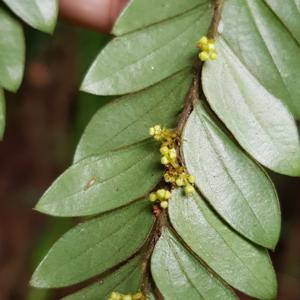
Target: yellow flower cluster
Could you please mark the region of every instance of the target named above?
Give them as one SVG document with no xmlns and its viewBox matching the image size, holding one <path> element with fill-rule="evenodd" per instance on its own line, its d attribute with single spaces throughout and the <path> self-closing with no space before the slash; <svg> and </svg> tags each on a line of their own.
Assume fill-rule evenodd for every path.
<svg viewBox="0 0 300 300">
<path fill-rule="evenodd" d="M 202 61 L 212 60 L 216 60 L 217 58 L 217 54 L 215 50 L 215 43 L 213 39 L 209 39 L 205 36 L 203 36 L 197 43 L 197 47 L 201 50 L 199 54 L 199 59 Z"/>
<path fill-rule="evenodd" d="M 184 188 L 186 194 L 191 194 L 195 191 L 193 185 L 195 181 L 195 177 L 186 173 L 184 167 L 180 165 L 178 158 L 176 149 L 178 144 L 178 137 L 175 131 L 169 129 L 163 128 L 159 125 L 155 125 L 149 129 L 149 133 L 153 138 L 161 143 L 160 151 L 161 155 L 161 164 L 165 165 L 164 182 L 171 184 L 171 188 L 176 186 Z M 150 201 L 154 202 L 159 200 L 161 208 L 168 208 L 168 202 L 167 202 L 171 195 L 169 191 L 165 189 L 160 189 L 155 192 L 152 192 L 149 196 Z"/>
<path fill-rule="evenodd" d="M 161 208 L 165 209 L 166 208 L 168 207 L 168 201 L 171 196 L 171 192 L 165 189 L 159 189 L 155 192 L 150 193 L 149 198 L 150 201 L 152 202 L 159 201 L 160 203 Z"/>
<path fill-rule="evenodd" d="M 126 295 L 116 292 L 112 292 L 112 293 L 108 299 L 109 300 L 146 300 L 145 296 L 140 292 L 138 292 L 134 294 L 126 294 Z"/>
</svg>

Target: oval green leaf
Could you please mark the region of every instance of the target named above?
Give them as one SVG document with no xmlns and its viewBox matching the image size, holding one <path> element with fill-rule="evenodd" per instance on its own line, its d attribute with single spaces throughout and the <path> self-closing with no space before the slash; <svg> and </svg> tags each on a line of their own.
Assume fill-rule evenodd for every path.
<svg viewBox="0 0 300 300">
<path fill-rule="evenodd" d="M 287 1 L 284 4 L 279 1 L 267 1 L 283 18 L 282 20 L 278 18 L 265 2 L 260 0 L 229 0 L 225 2 L 224 11 L 222 17 L 224 28 L 222 36 L 228 46 L 237 58 L 230 57 L 232 61 L 238 59 L 245 69 L 246 68 L 264 89 L 287 105 L 296 118 L 300 119 L 300 91 L 299 87 L 300 59 L 300 45 L 294 37 L 300 35 L 300 15 L 293 0 Z M 285 24 L 287 21 L 291 27 L 287 28 Z M 259 98 L 264 97 L 261 90 Z"/>
<path fill-rule="evenodd" d="M 87 158 L 72 166 L 63 173 L 50 187 L 38 202 L 36 209 L 41 212 L 56 216 L 82 216 L 95 214 L 104 212 L 127 204 L 138 198 L 142 197 L 152 189 L 158 182 L 163 174 L 159 164 L 159 152 L 155 143 L 151 141 L 146 141 L 120 150 L 109 152 L 101 156 L 96 156 Z"/>
<path fill-rule="evenodd" d="M 27 23 L 31 26 L 37 29 L 48 33 L 52 33 L 54 29 L 56 22 L 58 11 L 58 7 L 57 0 L 12 0 L 14 1 L 8 0 L 3 0 L 12 11 L 21 18 Z"/>
<path fill-rule="evenodd" d="M 5 116 L 5 99 L 4 92 L 0 87 L 0 139 L 4 138 L 3 137 L 5 126 L 6 119 Z"/>
<path fill-rule="evenodd" d="M 255 159 L 268 168 L 276 172 L 292 176 L 296 176 L 300 175 L 300 146 L 297 128 L 292 116 L 282 102 L 267 91 L 257 78 L 252 75 L 252 74 L 238 57 L 225 40 L 220 37 L 217 43 L 218 59 L 215 61 L 205 63 L 202 74 L 202 80 L 204 92 L 212 108 L 232 133 L 243 148 L 251 154 Z"/>
<path fill-rule="evenodd" d="M 190 11 L 180 16 L 149 27 L 143 30 L 134 32 L 114 39 L 102 50 L 92 65 L 83 81 L 81 89 L 84 91 L 99 95 L 115 95 L 128 93 L 140 90 L 158 82 L 187 67 L 192 65 L 197 51 L 195 44 L 198 38 L 206 34 L 210 20 L 210 10 L 208 4 Z"/>
<path fill-rule="evenodd" d="M 213 270 L 232 286 L 250 296 L 260 299 L 275 299 L 277 288 L 276 277 L 269 257 L 266 250 L 249 242 L 240 236 L 217 217 L 196 192 L 190 197 L 185 196 L 182 191 L 178 189 L 172 193 L 172 198 L 169 205 L 169 213 L 172 223 L 176 230 L 193 251 Z"/>
<path fill-rule="evenodd" d="M 68 296 L 63 298 L 63 300 L 83 300 L 81 299 L 91 300 L 108 299 L 111 293 L 115 291 L 125 294 L 135 293 L 139 290 L 143 272 L 142 264 L 142 260 L 140 256 L 137 256 L 131 260 L 123 266 L 108 276 L 103 278 L 97 282 Z"/>
<path fill-rule="evenodd" d="M 5 10 L 0 7 L 0 86 L 10 91 L 16 91 L 19 87 L 21 83 L 23 75 L 24 69 L 25 44 L 23 30 L 21 24 L 16 20 Z"/>
<path fill-rule="evenodd" d="M 111 268 L 127 259 L 137 251 L 144 243 L 152 227 L 154 220 L 147 200 L 142 200 L 137 203 L 86 222 L 79 225 L 69 231 L 58 240 L 53 246 L 37 268 L 32 276 L 31 283 L 34 287 L 45 288 L 54 288 L 66 286 L 78 283 L 101 273 Z"/>
<path fill-rule="evenodd" d="M 169 128 L 175 127 L 177 117 L 182 107 L 184 98 L 188 90 L 191 83 L 191 74 L 190 70 L 185 70 L 169 78 L 154 86 L 137 93 L 120 98 L 99 109 L 86 128 L 77 147 L 74 160 L 75 162 L 92 155 L 99 154 L 135 143 L 145 139 L 149 136 L 149 127 L 160 124 Z"/>
<path fill-rule="evenodd" d="M 252 241 L 268 248 L 274 249 L 279 237 L 280 231 L 280 213 L 279 204 L 276 192 L 272 183 L 266 173 L 237 146 L 212 120 L 206 112 L 203 106 L 199 103 L 195 108 L 189 118 L 183 133 L 183 143 L 182 147 L 185 161 L 189 173 L 194 175 L 196 179 L 196 185 L 216 210 L 233 228 Z"/>
<path fill-rule="evenodd" d="M 186 1 L 178 0 L 134 0 L 130 1 L 117 20 L 113 28 L 112 33 L 118 36 L 139 29 L 167 20 L 182 14 L 188 11 L 196 8 L 200 8 L 201 5 L 207 5 L 208 0 L 184 0 Z M 144 13 L 146 10 L 147 14 Z"/>
<path fill-rule="evenodd" d="M 168 229 L 164 228 L 161 236 L 155 247 L 151 260 L 151 272 L 155 282 L 164 297 L 165 300 L 183 299 L 194 300 L 218 300 L 216 299 L 224 300 L 237 299 L 230 289 L 224 286 L 219 279 L 210 272 L 190 253 L 185 249 Z"/>
</svg>

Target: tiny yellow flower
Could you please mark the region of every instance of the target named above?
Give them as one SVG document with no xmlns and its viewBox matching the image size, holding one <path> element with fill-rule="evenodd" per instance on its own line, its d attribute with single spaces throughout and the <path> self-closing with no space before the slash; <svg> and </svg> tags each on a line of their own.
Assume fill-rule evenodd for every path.
<svg viewBox="0 0 300 300">
<path fill-rule="evenodd" d="M 182 178 L 180 177 L 176 179 L 176 185 L 179 186 L 183 186 L 184 184 L 184 182 Z"/>
<path fill-rule="evenodd" d="M 202 49 L 202 47 L 208 43 L 208 38 L 205 36 L 204 36 L 198 40 L 197 45 L 198 48 Z"/>
<path fill-rule="evenodd" d="M 199 59 L 202 61 L 207 61 L 209 59 L 209 55 L 208 52 L 204 51 L 203 51 L 199 53 Z"/>
<path fill-rule="evenodd" d="M 137 293 L 132 296 L 132 299 L 134 300 L 142 300 L 143 298 L 143 294 L 140 292 Z"/>
<path fill-rule="evenodd" d="M 161 201 L 160 206 L 162 207 L 160 208 L 166 209 L 168 206 L 168 202 L 166 201 Z"/>
<path fill-rule="evenodd" d="M 132 300 L 132 296 L 130 295 L 124 295 L 122 298 L 122 300 Z"/>
<path fill-rule="evenodd" d="M 191 185 L 187 185 L 184 190 L 185 190 L 186 195 L 190 195 L 194 193 L 195 191 L 194 187 Z"/>
<path fill-rule="evenodd" d="M 216 60 L 217 58 L 217 53 L 216 52 L 212 52 L 210 55 L 210 59 L 212 60 Z"/>
<path fill-rule="evenodd" d="M 160 149 L 160 153 L 163 155 L 167 155 L 169 152 L 169 148 L 166 146 L 162 146 Z"/>
<path fill-rule="evenodd" d="M 166 190 L 165 193 L 164 199 L 165 197 L 165 199 L 169 199 L 171 196 L 171 195 L 170 191 Z"/>
<path fill-rule="evenodd" d="M 193 184 L 194 182 L 195 184 L 195 177 L 193 175 L 189 175 L 188 177 L 188 181 Z"/>
<path fill-rule="evenodd" d="M 165 165 L 169 164 L 169 161 L 167 157 L 165 156 L 164 155 L 161 159 L 161 164 Z"/>
<path fill-rule="evenodd" d="M 149 135 L 154 136 L 155 135 L 155 131 L 154 127 L 150 127 L 152 128 L 149 128 Z"/>
<path fill-rule="evenodd" d="M 150 192 L 149 199 L 152 203 L 153 202 L 157 200 L 157 196 L 153 191 L 151 194 Z"/>
<path fill-rule="evenodd" d="M 169 150 L 169 156 L 172 160 L 176 158 L 177 156 L 176 150 L 173 148 Z"/>
<path fill-rule="evenodd" d="M 158 198 L 160 199 L 164 199 L 165 195 L 165 191 L 166 192 L 164 189 L 159 189 L 159 191 L 158 189 L 156 193 Z"/>
</svg>

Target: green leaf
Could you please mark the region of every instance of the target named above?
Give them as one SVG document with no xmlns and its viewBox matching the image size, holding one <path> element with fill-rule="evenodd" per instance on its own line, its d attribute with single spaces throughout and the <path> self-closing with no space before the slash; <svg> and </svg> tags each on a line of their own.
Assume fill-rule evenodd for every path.
<svg viewBox="0 0 300 300">
<path fill-rule="evenodd" d="M 205 63 L 202 74 L 202 79 L 204 92 L 212 108 L 232 133 L 244 149 L 263 165 L 276 172 L 292 176 L 296 176 L 300 175 L 300 146 L 297 128 L 292 116 L 282 103 L 265 89 L 258 79 L 252 75 L 252 74 L 234 52 L 226 41 L 221 38 L 217 41 L 218 60 Z"/>
<path fill-rule="evenodd" d="M 266 250 L 247 241 L 230 228 L 217 217 L 205 203 L 197 193 L 189 197 L 184 196 L 181 190 L 177 190 L 172 193 L 172 198 L 169 205 L 169 212 L 172 223 L 176 230 L 193 251 L 213 270 L 232 286 L 250 296 L 260 299 L 276 299 L 276 294 L 277 286 L 275 274 Z"/>
<path fill-rule="evenodd" d="M 44 1 L 36 0 L 3 0 L 4 3 L 17 15 L 21 18 L 27 23 L 31 26 L 37 29 L 48 33 L 52 33 L 54 29 L 56 22 L 58 11 L 58 7 L 57 0 L 42 0 Z"/>
<path fill-rule="evenodd" d="M 112 33 L 116 35 L 122 35 L 129 32 L 146 27 L 150 25 L 158 23 L 177 16 L 182 14 L 192 9 L 198 8 L 199 10 L 201 5 L 207 5 L 208 0 L 184 0 L 186 1 L 178 0 L 154 0 L 150 1 L 146 0 L 136 0 L 130 2 L 123 11 L 115 23 L 113 28 Z M 146 14 L 143 12 L 147 12 Z"/>
<path fill-rule="evenodd" d="M 89 70 L 83 82 L 81 89 L 94 94 L 105 95 L 114 95 L 127 93 L 137 91 L 156 83 L 187 67 L 192 65 L 197 51 L 195 44 L 200 35 L 204 35 L 207 31 L 210 19 L 210 10 L 208 4 L 192 10 L 180 16 L 129 34 L 114 39 L 101 51 Z"/>
<path fill-rule="evenodd" d="M 63 173 L 52 185 L 41 198 L 36 207 L 37 210 L 55 216 L 81 216 L 90 215 L 107 211 L 127 204 L 138 198 L 142 197 L 152 189 L 158 182 L 162 175 L 162 171 L 159 165 L 159 152 L 155 143 L 151 141 L 147 141 L 120 150 L 109 152 L 100 156 L 89 157 L 72 166 Z"/>
<path fill-rule="evenodd" d="M 69 231 L 58 240 L 53 246 L 33 274 L 31 281 L 31 285 L 41 288 L 53 288 L 66 286 L 77 283 L 102 273 L 125 260 L 136 252 L 144 243 L 151 229 L 154 220 L 152 216 L 151 210 L 147 201 L 142 200 L 137 203 L 78 225 Z"/>
<path fill-rule="evenodd" d="M 267 175 L 256 163 L 246 156 L 242 150 L 227 136 L 214 123 L 205 110 L 203 106 L 199 103 L 190 116 L 184 130 L 183 139 L 183 152 L 186 165 L 189 172 L 195 176 L 197 186 L 220 215 L 236 230 L 251 240 L 263 246 L 270 248 L 274 248 L 278 240 L 280 232 L 280 212 L 277 194 L 271 181 Z"/>
<path fill-rule="evenodd" d="M 148 132 L 150 127 L 157 124 L 161 124 L 169 128 L 175 127 L 177 117 L 182 107 L 184 98 L 191 83 L 191 74 L 190 70 L 185 70 L 169 78 L 154 86 L 137 93 L 120 98 L 110 103 L 102 108 L 95 114 L 82 136 L 76 151 L 74 161 L 78 161 L 90 155 L 101 154 L 107 151 L 135 143 L 145 139 L 150 136 Z"/>
<path fill-rule="evenodd" d="M 258 98 L 264 97 L 263 93 L 268 93 L 279 99 L 286 104 L 297 119 L 300 119 L 300 93 L 298 76 L 300 72 L 300 45 L 295 38 L 300 36 L 300 14 L 292 0 L 282 2 L 273 0 L 267 1 L 277 12 L 282 20 L 277 17 L 267 5 L 265 1 L 257 0 L 229 0 L 225 2 L 224 12 L 222 16 L 224 27 L 222 36 L 235 57 L 231 56 L 231 60 L 238 60 L 244 69 L 245 68 L 266 91 L 264 92 L 260 89 L 260 94 Z M 284 25 L 288 22 L 289 29 Z"/>
<path fill-rule="evenodd" d="M 3 137 L 5 126 L 5 99 L 3 90 L 0 87 L 0 139 L 4 138 Z"/>
<path fill-rule="evenodd" d="M 10 91 L 16 91 L 19 87 L 22 80 L 24 69 L 25 44 L 23 30 L 21 24 L 16 20 L 8 13 L 0 7 L 0 86 Z"/>
<path fill-rule="evenodd" d="M 155 282 L 166 300 L 183 299 L 193 300 L 216 299 L 224 300 L 237 299 L 233 293 L 221 283 L 221 281 L 211 273 L 190 253 L 183 247 L 169 230 L 164 227 L 162 235 L 156 245 L 151 260 L 151 271 Z"/>
<path fill-rule="evenodd" d="M 280 2 L 272 0 L 264 0 L 273 11 L 284 25 L 290 32 L 290 33 L 298 42 L 300 45 L 300 4 L 299 0 L 289 0 L 284 2 L 284 5 Z"/>
<path fill-rule="evenodd" d="M 142 277 L 142 272 L 141 257 L 137 256 L 131 260 L 123 266 L 108 276 L 89 286 L 74 293 L 62 299 L 65 300 L 91 300 L 108 299 L 110 295 L 114 290 L 123 294 L 136 293 L 139 289 Z"/>
</svg>

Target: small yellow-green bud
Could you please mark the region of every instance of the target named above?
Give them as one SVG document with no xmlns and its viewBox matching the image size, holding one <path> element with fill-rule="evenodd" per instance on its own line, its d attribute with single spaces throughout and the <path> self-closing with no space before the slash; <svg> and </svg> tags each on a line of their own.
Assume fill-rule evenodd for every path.
<svg viewBox="0 0 300 300">
<path fill-rule="evenodd" d="M 140 292 L 137 293 L 132 296 L 132 299 L 134 300 L 139 300 L 143 299 L 143 294 Z"/>
<path fill-rule="evenodd" d="M 169 155 L 171 159 L 175 159 L 177 157 L 176 150 L 173 148 L 169 150 Z"/>
<path fill-rule="evenodd" d="M 160 149 L 160 153 L 163 155 L 167 155 L 169 152 L 169 148 L 166 146 L 162 146 Z"/>
<path fill-rule="evenodd" d="M 110 295 L 110 300 L 121 300 L 121 295 L 120 294 L 116 292 L 112 292 L 111 297 Z"/>
<path fill-rule="evenodd" d="M 195 177 L 193 175 L 189 175 L 188 180 L 189 182 L 193 184 L 194 182 L 195 184 Z"/>
<path fill-rule="evenodd" d="M 199 53 L 199 59 L 202 61 L 207 61 L 209 58 L 209 54 L 205 51 L 203 51 Z"/>
<path fill-rule="evenodd" d="M 166 201 L 161 201 L 160 206 L 162 207 L 160 208 L 166 209 L 168 206 L 168 202 Z"/>
<path fill-rule="evenodd" d="M 170 162 L 169 161 L 167 157 L 165 156 L 164 155 L 161 159 L 161 164 L 166 165 Z"/>
<path fill-rule="evenodd" d="M 184 183 L 183 179 L 179 177 L 179 178 L 176 179 L 176 185 L 179 186 L 183 186 L 184 184 Z"/>
<path fill-rule="evenodd" d="M 166 190 L 162 189 L 159 189 L 159 191 L 158 189 L 156 193 L 158 198 L 160 199 L 164 199 Z"/>
<path fill-rule="evenodd" d="M 130 295 L 125 295 L 121 298 L 124 298 L 121 300 L 132 300 L 132 296 Z"/>
<path fill-rule="evenodd" d="M 152 203 L 153 202 L 157 200 L 157 196 L 153 191 L 151 194 L 150 192 L 149 199 Z"/>
<path fill-rule="evenodd" d="M 197 47 L 201 49 L 202 47 L 208 43 L 208 38 L 205 36 L 203 36 L 203 37 L 199 39 L 197 43 Z"/>
<path fill-rule="evenodd" d="M 171 176 L 169 174 L 165 173 L 164 176 L 165 183 L 166 182 L 171 182 Z"/>
<path fill-rule="evenodd" d="M 212 60 L 216 60 L 217 58 L 217 53 L 216 52 L 212 52 L 210 55 L 210 59 Z"/>
<path fill-rule="evenodd" d="M 166 190 L 165 193 L 164 199 L 165 197 L 165 199 L 169 199 L 171 196 L 171 195 L 170 191 Z"/>
<path fill-rule="evenodd" d="M 155 125 L 154 127 L 155 133 L 159 133 L 161 130 L 161 126 L 159 125 Z"/>
<path fill-rule="evenodd" d="M 155 132 L 155 131 L 154 127 L 150 127 L 152 128 L 149 128 L 149 135 L 154 136 Z"/>
<path fill-rule="evenodd" d="M 195 191 L 194 187 L 190 185 L 187 185 L 184 190 L 185 190 L 186 195 L 190 195 L 194 193 Z"/>
<path fill-rule="evenodd" d="M 212 51 L 215 50 L 215 44 L 213 43 L 208 43 L 207 47 L 208 51 Z"/>
</svg>

